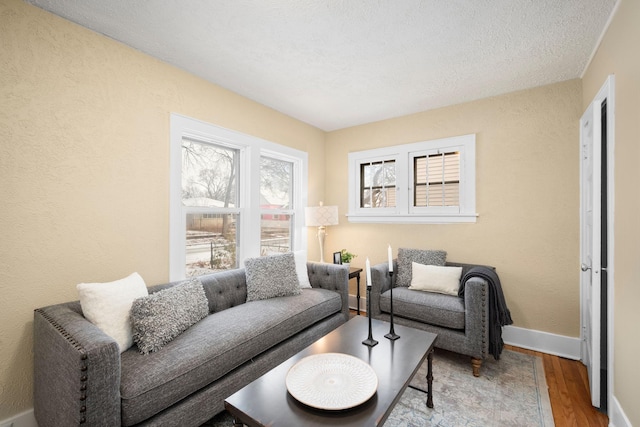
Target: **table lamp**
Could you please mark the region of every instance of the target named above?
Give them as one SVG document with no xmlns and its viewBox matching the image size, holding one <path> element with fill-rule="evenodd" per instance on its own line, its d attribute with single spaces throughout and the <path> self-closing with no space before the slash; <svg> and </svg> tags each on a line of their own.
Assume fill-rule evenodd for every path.
<svg viewBox="0 0 640 427">
<path fill-rule="evenodd" d="M 338 210 L 337 206 L 324 206 L 321 201 L 317 207 L 305 207 L 305 226 L 317 226 L 318 230 L 317 234 L 320 246 L 320 262 L 324 264 L 324 242 L 326 234 L 326 226 L 338 224 Z"/>
</svg>

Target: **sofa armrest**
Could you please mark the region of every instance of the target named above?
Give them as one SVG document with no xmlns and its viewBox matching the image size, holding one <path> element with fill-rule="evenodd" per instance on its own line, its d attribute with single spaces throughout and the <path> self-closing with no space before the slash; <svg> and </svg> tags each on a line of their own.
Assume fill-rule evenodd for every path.
<svg viewBox="0 0 640 427">
<path fill-rule="evenodd" d="M 81 315 L 80 303 L 76 302 L 62 304 L 36 309 L 34 315 L 34 413 L 39 427 L 56 426 L 74 426 L 82 424 L 100 426 L 119 426 L 121 422 L 120 383 L 120 354 L 118 345 L 115 341 Z"/>
<path fill-rule="evenodd" d="M 391 286 L 395 286 L 397 276 L 389 274 L 389 270 L 388 263 L 382 263 L 371 267 L 371 295 L 366 297 L 371 299 L 371 315 L 375 317 L 381 314 L 380 303 L 380 295 L 389 290 Z M 397 263 L 394 259 L 394 271 L 397 271 Z"/>
<path fill-rule="evenodd" d="M 487 281 L 479 277 L 472 277 L 464 283 L 465 317 L 465 334 L 470 337 L 483 337 L 480 339 L 470 340 L 470 345 L 474 346 L 472 353 L 481 356 L 482 360 L 487 356 L 489 347 L 489 316 L 488 312 L 489 308 L 488 299 L 488 285 Z"/>
<path fill-rule="evenodd" d="M 342 302 L 342 312 L 345 317 L 345 322 L 349 317 L 348 289 L 349 273 L 349 269 L 343 265 L 312 262 L 307 262 L 307 269 L 310 282 L 312 287 L 326 289 L 338 292 L 341 296 Z"/>
</svg>

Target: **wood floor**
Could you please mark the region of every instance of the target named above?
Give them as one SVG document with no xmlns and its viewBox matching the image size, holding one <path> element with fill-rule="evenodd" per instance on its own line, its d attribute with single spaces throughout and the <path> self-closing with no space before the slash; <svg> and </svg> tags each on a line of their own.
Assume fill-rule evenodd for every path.
<svg viewBox="0 0 640 427">
<path fill-rule="evenodd" d="M 584 427 L 591 426 L 608 427 L 608 417 L 600 412 L 591 405 L 589 387 L 586 367 L 581 362 L 567 359 L 547 354 L 511 346 L 504 346 L 510 350 L 542 357 L 544 365 L 547 384 L 549 388 L 549 394 L 556 427 L 575 426 Z"/>
</svg>

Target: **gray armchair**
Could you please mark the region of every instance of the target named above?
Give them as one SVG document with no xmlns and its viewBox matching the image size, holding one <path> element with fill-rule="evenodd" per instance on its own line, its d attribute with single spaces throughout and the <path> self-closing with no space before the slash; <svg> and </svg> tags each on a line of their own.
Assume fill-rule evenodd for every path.
<svg viewBox="0 0 640 427">
<path fill-rule="evenodd" d="M 393 285 L 393 299 L 394 323 L 420 329 L 437 334 L 436 347 L 470 356 L 474 376 L 479 376 L 482 362 L 489 353 L 489 324 L 488 283 L 484 278 L 476 277 L 469 278 L 464 285 L 464 297 L 412 290 L 405 287 L 396 287 L 396 275 L 391 276 L 388 271 L 388 264 L 384 263 L 371 267 L 371 318 L 390 321 L 390 290 Z M 447 266 L 463 267 L 462 277 L 475 265 L 447 262 Z M 394 259 L 394 271 L 397 271 L 397 264 Z"/>
</svg>

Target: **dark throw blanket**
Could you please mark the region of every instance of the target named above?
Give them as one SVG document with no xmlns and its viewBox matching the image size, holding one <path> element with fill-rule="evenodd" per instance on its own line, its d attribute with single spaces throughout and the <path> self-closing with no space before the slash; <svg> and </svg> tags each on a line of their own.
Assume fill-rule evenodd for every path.
<svg viewBox="0 0 640 427">
<path fill-rule="evenodd" d="M 513 324 L 509 309 L 507 308 L 499 277 L 493 268 L 479 266 L 470 268 L 462 277 L 459 292 L 460 297 L 464 297 L 464 286 L 467 280 L 473 277 L 479 277 L 488 281 L 489 299 L 489 351 L 498 361 L 504 345 L 502 338 L 502 326 Z"/>
</svg>

